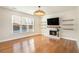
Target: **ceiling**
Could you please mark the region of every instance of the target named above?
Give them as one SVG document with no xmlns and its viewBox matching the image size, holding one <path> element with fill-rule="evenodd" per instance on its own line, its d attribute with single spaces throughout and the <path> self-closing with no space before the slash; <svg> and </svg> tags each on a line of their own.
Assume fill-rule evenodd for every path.
<svg viewBox="0 0 79 59">
<path fill-rule="evenodd" d="M 50 14 L 57 12 L 59 12 L 67 10 L 74 9 L 76 7 L 72 6 L 41 6 L 41 9 L 45 11 L 47 15 Z M 38 10 L 38 7 L 36 6 L 4 6 L 2 7 L 6 8 L 18 11 L 30 14 L 34 15 L 33 14 L 33 12 L 36 10 Z"/>
</svg>

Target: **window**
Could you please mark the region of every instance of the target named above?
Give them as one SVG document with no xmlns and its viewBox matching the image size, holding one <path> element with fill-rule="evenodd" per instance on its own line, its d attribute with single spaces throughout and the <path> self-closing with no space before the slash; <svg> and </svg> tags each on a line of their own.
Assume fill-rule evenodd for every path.
<svg viewBox="0 0 79 59">
<path fill-rule="evenodd" d="M 20 32 L 21 25 L 21 21 L 19 16 L 17 16 L 13 15 L 12 18 L 13 30 L 13 32 Z"/>
<path fill-rule="evenodd" d="M 31 17 L 27 18 L 29 17 L 24 17 L 13 15 L 12 14 L 12 19 L 13 29 L 13 33 L 17 33 L 30 32 L 34 32 L 34 19 Z"/>
</svg>

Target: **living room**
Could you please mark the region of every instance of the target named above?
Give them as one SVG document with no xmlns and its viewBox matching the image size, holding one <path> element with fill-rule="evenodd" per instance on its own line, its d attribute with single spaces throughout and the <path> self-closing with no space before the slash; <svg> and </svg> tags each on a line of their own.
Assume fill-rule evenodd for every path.
<svg viewBox="0 0 79 59">
<path fill-rule="evenodd" d="M 3 47 L 0 50 L 0 52 L 4 52 L 4 53 L 8 52 L 16 52 L 14 53 L 23 52 L 42 52 L 42 53 L 47 52 L 55 52 L 57 51 L 54 51 L 57 49 L 54 48 L 51 49 L 49 48 L 50 44 L 48 44 L 48 48 L 47 50 L 40 46 L 42 46 L 42 44 L 38 42 L 42 42 L 39 40 L 44 40 L 46 42 L 48 40 L 55 39 L 56 41 L 53 41 L 53 43 L 56 42 L 57 45 L 57 39 L 58 40 L 63 39 L 72 40 L 70 41 L 75 41 L 77 45 L 77 46 L 77 48 L 76 46 L 76 45 L 74 46 L 76 50 L 77 49 L 78 50 L 79 46 L 79 29 L 78 24 L 79 26 L 79 22 L 78 18 L 79 20 L 78 14 L 79 16 L 79 7 L 75 6 L 1 6 L 0 9 L 0 16 L 1 14 L 0 19 L 0 47 Z M 23 39 L 23 41 L 27 41 L 27 39 L 29 39 L 28 37 L 33 37 L 33 38 L 34 40 L 34 38 L 37 39 L 36 43 L 39 47 L 35 47 L 37 48 L 39 48 L 35 51 L 34 44 L 33 45 L 34 41 L 32 40 L 31 42 L 33 43 L 30 43 L 24 42 L 23 45 L 24 43 L 24 51 L 23 50 L 19 50 L 21 47 L 20 46 L 22 43 L 21 44 L 19 43 L 18 43 L 19 41 L 21 42 Z M 33 13 L 37 10 L 39 10 L 39 9 L 44 11 L 44 15 L 42 16 L 38 15 L 40 16 L 38 16 Z M 70 50 L 69 51 L 65 51 L 66 49 L 64 50 L 63 48 L 63 51 L 62 51 L 58 50 L 57 52 L 77 52 L 79 51 Z M 34 51 L 30 50 L 30 51 L 29 50 L 27 46 L 26 45 L 25 47 L 26 43 L 31 45 L 32 44 L 32 46 L 31 46 Z M 17 42 L 17 43 L 17 44 L 14 44 L 14 45 L 11 43 L 14 43 L 13 41 Z M 10 48 L 11 49 L 12 46 L 12 49 L 12 50 L 9 51 L 8 48 Z M 47 37 L 47 38 L 42 37 L 44 36 Z M 8 46 L 11 44 L 13 45 L 11 46 Z M 73 44 L 72 42 L 71 46 Z M 38 49 L 40 48 L 40 50 L 38 50 Z M 54 20 L 56 21 L 51 21 Z M 33 36 L 38 36 L 36 37 Z M 31 40 L 32 38 L 30 38 Z M 44 39 L 48 39 L 46 40 Z M 6 43 L 7 41 L 8 43 Z M 9 42 L 10 44 L 8 44 Z M 62 50 L 62 48 L 60 49 Z M 55 50 L 52 50 L 54 49 L 55 49 Z M 14 48 L 14 51 L 13 50 Z M 52 51 L 49 51 L 50 50 Z"/>
</svg>

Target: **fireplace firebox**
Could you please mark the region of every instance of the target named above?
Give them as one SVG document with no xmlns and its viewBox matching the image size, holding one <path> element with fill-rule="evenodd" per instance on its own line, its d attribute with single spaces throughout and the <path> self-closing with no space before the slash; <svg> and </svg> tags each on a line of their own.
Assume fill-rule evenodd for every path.
<svg viewBox="0 0 79 59">
<path fill-rule="evenodd" d="M 50 30 L 49 33 L 51 35 L 57 36 L 55 35 L 57 35 L 57 31 Z"/>
<path fill-rule="evenodd" d="M 59 31 L 57 30 L 49 30 L 49 35 L 58 36 L 59 38 Z"/>
</svg>

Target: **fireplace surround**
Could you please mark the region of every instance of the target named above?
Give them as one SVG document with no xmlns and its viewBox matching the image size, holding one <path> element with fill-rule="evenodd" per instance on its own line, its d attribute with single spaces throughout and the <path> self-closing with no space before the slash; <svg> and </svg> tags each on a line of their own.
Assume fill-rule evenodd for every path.
<svg viewBox="0 0 79 59">
<path fill-rule="evenodd" d="M 58 36 L 59 38 L 59 29 L 55 30 L 49 30 L 49 35 Z"/>
</svg>

